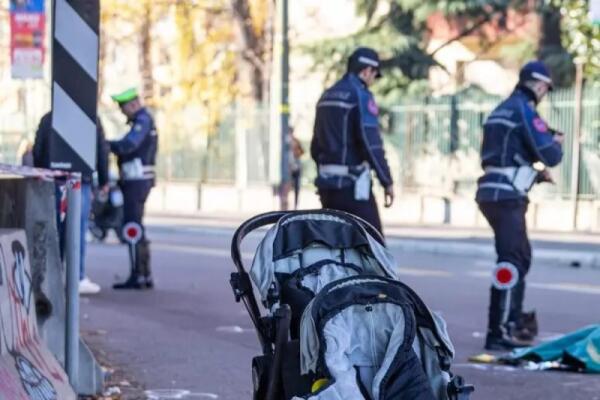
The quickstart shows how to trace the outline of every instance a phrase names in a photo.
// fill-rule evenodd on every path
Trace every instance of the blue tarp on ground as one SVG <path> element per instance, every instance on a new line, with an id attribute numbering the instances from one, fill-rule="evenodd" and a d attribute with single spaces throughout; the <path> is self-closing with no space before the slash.
<path id="1" fill-rule="evenodd" d="M 593 373 L 600 373 L 600 324 L 595 325 L 591 325 L 553 340 L 537 346 L 516 350 L 511 354 L 511 358 L 516 359 L 530 360 L 538 362 L 545 361 L 557 361 L 583 371 Z"/>

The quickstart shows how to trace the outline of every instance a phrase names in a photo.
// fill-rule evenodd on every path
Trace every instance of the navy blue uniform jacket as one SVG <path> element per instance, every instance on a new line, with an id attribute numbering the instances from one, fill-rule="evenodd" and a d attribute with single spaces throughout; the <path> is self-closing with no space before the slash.
<path id="1" fill-rule="evenodd" d="M 392 179 L 384 151 L 378 123 L 378 108 L 371 93 L 363 82 L 354 74 L 348 73 L 334 85 L 323 93 L 317 105 L 314 132 L 311 144 L 311 156 L 318 165 L 330 164 L 351 166 L 357 166 L 366 160 L 375 173 L 384 188 L 392 184 Z M 355 182 L 349 177 L 332 176 L 326 177 L 318 176 L 314 184 L 320 189 L 339 189 L 352 186 Z"/>
<path id="2" fill-rule="evenodd" d="M 553 133 L 546 123 L 538 114 L 533 106 L 532 95 L 525 90 L 518 88 L 491 113 L 484 125 L 481 152 L 482 167 L 518 167 L 524 165 L 531 165 L 536 162 L 540 162 L 549 167 L 553 167 L 560 163 L 563 154 L 561 145 L 553 139 Z M 508 177 L 500 173 L 487 173 L 478 180 L 478 188 L 476 196 L 477 202 L 493 202 L 518 199 L 526 200 L 526 194 L 521 193 L 512 186 Z"/>
<path id="3" fill-rule="evenodd" d="M 110 149 L 117 157 L 119 166 L 129 161 L 139 158 L 144 166 L 154 166 L 156 161 L 156 156 L 158 145 L 158 138 L 153 119 L 149 112 L 145 108 L 141 108 L 134 116 L 130 122 L 131 128 L 129 132 L 120 140 L 110 142 Z M 154 181 L 154 172 L 146 174 L 145 178 Z"/>

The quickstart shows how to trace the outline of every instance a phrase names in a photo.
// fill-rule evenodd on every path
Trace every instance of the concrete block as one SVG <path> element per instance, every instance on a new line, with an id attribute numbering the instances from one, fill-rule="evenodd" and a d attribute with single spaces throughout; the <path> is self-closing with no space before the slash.
<path id="1" fill-rule="evenodd" d="M 450 203 L 451 213 L 450 221 L 452 226 L 469 227 L 476 226 L 479 212 L 476 201 L 474 199 L 464 198 L 453 198 Z"/>
<path id="2" fill-rule="evenodd" d="M 29 263 L 30 259 L 25 234 L 23 230 L 0 230 L 0 327 L 1 333 L 0 356 L 0 399 L 21 400 L 31 399 L 40 400 L 73 400 L 77 397 L 69 384 L 68 379 L 59 362 L 49 350 L 39 334 L 36 319 L 33 291 L 33 279 Z"/>
<path id="3" fill-rule="evenodd" d="M 192 213 L 198 211 L 198 207 L 199 201 L 198 197 L 199 193 L 197 184 L 193 183 L 170 183 L 164 190 L 164 211 L 172 212 L 175 211 L 183 213 Z"/>
<path id="4" fill-rule="evenodd" d="M 79 395 L 92 396 L 101 394 L 104 389 L 105 376 L 101 367 L 97 362 L 91 351 L 85 342 L 80 338 L 79 349 L 79 360 L 80 366 L 78 379 L 79 379 L 77 391 Z"/>
<path id="5" fill-rule="evenodd" d="M 0 227 L 24 229 L 26 233 L 31 266 L 33 293 L 37 311 L 37 319 L 41 335 L 59 361 L 64 365 L 65 343 L 65 269 L 60 259 L 59 244 L 56 224 L 55 183 L 29 178 L 6 178 L 0 180 Z"/>
<path id="6" fill-rule="evenodd" d="M 0 179 L 0 227 L 24 229 L 27 238 L 26 242 L 31 270 L 31 282 L 39 334 L 60 364 L 64 366 L 66 302 L 65 293 L 65 268 L 60 257 L 56 219 L 55 183 L 35 178 L 23 178 L 11 177 Z M 88 357 L 80 358 L 80 376 L 96 375 L 101 371 L 99 366 Z M 95 387 L 90 387 L 80 384 L 79 390 L 84 394 L 95 394 L 101 392 Z"/>

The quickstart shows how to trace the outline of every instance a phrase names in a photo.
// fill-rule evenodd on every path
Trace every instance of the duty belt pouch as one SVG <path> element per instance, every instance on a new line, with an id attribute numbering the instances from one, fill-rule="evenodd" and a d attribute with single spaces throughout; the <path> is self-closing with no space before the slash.
<path id="1" fill-rule="evenodd" d="M 358 201 L 368 201 L 370 197 L 371 185 L 371 176 L 369 167 L 363 164 L 363 167 L 359 170 L 354 183 L 354 199 Z"/>
<path id="2" fill-rule="evenodd" d="M 528 192 L 534 184 L 537 177 L 538 173 L 533 167 L 529 166 L 521 166 L 516 169 L 515 174 L 513 178 L 512 183 L 516 190 L 522 193 Z"/>
<path id="3" fill-rule="evenodd" d="M 126 162 L 121 165 L 121 173 L 122 179 L 127 180 L 144 179 L 144 170 L 142 162 L 140 158 L 136 158 L 132 160 L 127 162 Z"/>

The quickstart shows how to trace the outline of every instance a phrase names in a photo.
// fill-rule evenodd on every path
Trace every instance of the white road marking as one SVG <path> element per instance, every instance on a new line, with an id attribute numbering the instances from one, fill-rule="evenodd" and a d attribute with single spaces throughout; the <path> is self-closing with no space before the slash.
<path id="1" fill-rule="evenodd" d="M 583 284 L 563 282 L 559 283 L 546 283 L 528 282 L 527 285 L 534 288 L 540 289 L 562 291 L 581 293 L 588 294 L 600 294 L 600 285 Z"/>
<path id="2" fill-rule="evenodd" d="M 491 269 L 488 271 L 471 271 L 467 272 L 467 275 L 470 276 L 478 278 L 487 278 L 491 280 L 492 276 L 492 272 Z"/>
<path id="3" fill-rule="evenodd" d="M 189 254 L 195 254 L 219 257 L 231 258 L 231 254 L 230 250 L 226 249 L 212 248 L 196 246 L 182 245 L 162 243 L 155 242 L 151 245 L 155 248 L 167 251 L 188 253 Z M 241 253 L 243 259 L 247 260 L 251 260 L 255 257 L 253 253 L 245 252 Z"/>
<path id="4" fill-rule="evenodd" d="M 494 265 L 495 267 L 495 263 L 493 259 L 477 259 L 479 260 L 475 260 L 473 263 L 474 266 L 480 268 L 486 268 L 491 269 Z"/>
<path id="5" fill-rule="evenodd" d="M 255 329 L 247 328 L 243 328 L 239 326 L 220 326 L 216 328 L 217 333 L 218 332 L 227 333 L 234 333 L 239 334 L 249 332 L 253 332 L 254 330 Z"/>
<path id="6" fill-rule="evenodd" d="M 417 276 L 424 277 L 448 277 L 454 275 L 448 271 L 429 269 L 421 269 L 413 268 L 399 267 L 396 272 L 401 275 Z"/>
<path id="7" fill-rule="evenodd" d="M 212 393 L 195 393 L 188 390 L 180 389 L 156 389 L 144 391 L 148 400 L 174 400 L 194 398 L 200 398 L 217 399 L 220 397 L 216 394 Z"/>
<path id="8" fill-rule="evenodd" d="M 539 289 L 561 291 L 598 295 L 600 292 L 600 285 L 572 283 L 567 282 L 553 283 L 528 282 L 528 287 Z M 231 254 L 228 249 L 224 249 L 162 243 L 153 243 L 154 248 L 170 251 L 210 256 L 230 258 Z M 421 277 L 451 277 L 455 275 L 451 272 L 437 269 L 399 267 L 397 271 L 399 275 L 403 275 Z M 490 271 L 472 270 L 465 273 L 471 277 L 490 279 Z M 254 259 L 254 254 L 249 252 L 241 252 L 242 258 L 246 261 L 250 261 Z"/>
<path id="9" fill-rule="evenodd" d="M 527 285 L 530 288 L 570 292 L 589 294 L 600 294 L 600 285 L 585 284 L 579 283 L 564 282 L 552 283 L 530 282 L 528 280 Z M 490 279 L 491 275 L 489 272 L 483 271 L 470 271 L 466 274 L 473 277 Z"/>

